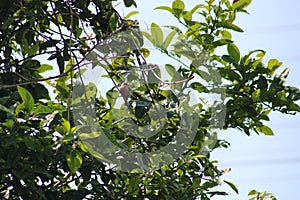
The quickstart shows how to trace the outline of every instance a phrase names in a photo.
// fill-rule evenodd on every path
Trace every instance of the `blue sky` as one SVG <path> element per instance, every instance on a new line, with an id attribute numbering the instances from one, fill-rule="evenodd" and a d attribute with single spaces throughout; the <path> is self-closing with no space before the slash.
<path id="1" fill-rule="evenodd" d="M 212 155 L 212 159 L 218 160 L 220 168 L 226 168 L 231 167 L 231 172 L 225 178 L 235 183 L 240 191 L 240 195 L 236 195 L 233 191 L 228 197 L 216 198 L 228 200 L 247 199 L 247 193 L 252 189 L 256 189 L 262 192 L 266 190 L 275 194 L 280 199 L 295 199 L 298 194 L 298 190 L 300 186 L 300 147 L 299 143 L 300 139 L 300 115 L 292 116 L 288 116 L 277 113 L 271 114 L 271 122 L 266 123 L 271 127 L 275 133 L 274 137 L 261 136 L 253 135 L 249 137 L 240 132 L 232 130 L 224 131 L 220 136 L 231 143 L 229 149 L 216 151 Z M 266 61 L 271 58 L 276 58 L 283 62 L 285 67 L 290 67 L 290 74 L 287 80 L 287 84 L 300 87 L 300 49 L 300 10 L 300 1 L 292 0 L 281 1 L 277 0 L 252 0 L 252 4 L 247 9 L 250 15 L 242 14 L 238 15 L 236 23 L 244 29 L 244 33 L 233 34 L 233 39 L 240 49 L 244 54 L 251 50 L 260 49 L 267 51 Z M 162 11 L 153 11 L 153 8 L 160 5 L 170 5 L 173 0 L 156 0 L 148 1 L 137 0 L 139 14 L 135 18 L 139 19 L 141 26 L 149 26 L 153 22 L 162 25 L 177 24 L 170 14 Z M 184 0 L 188 7 L 204 2 L 203 0 Z M 125 9 L 118 9 L 120 13 L 126 15 L 129 11 Z M 220 187 L 227 189 L 225 185 Z"/>

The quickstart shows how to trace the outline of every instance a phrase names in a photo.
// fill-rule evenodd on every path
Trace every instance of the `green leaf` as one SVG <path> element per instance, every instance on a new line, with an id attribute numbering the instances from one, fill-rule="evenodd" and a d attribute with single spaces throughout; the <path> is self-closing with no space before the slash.
<path id="1" fill-rule="evenodd" d="M 212 192 L 208 192 L 206 193 L 210 195 L 210 197 L 212 197 L 217 195 L 220 196 L 224 196 L 228 195 L 226 192 L 222 191 L 210 191 Z"/>
<path id="2" fill-rule="evenodd" d="M 160 83 L 161 81 L 158 79 L 161 78 L 161 72 L 159 68 L 154 68 L 156 69 L 151 70 L 148 72 L 147 81 L 149 85 L 150 89 L 151 87 L 151 85 Z M 147 88 L 143 88 L 146 90 L 147 90 Z"/>
<path id="3" fill-rule="evenodd" d="M 44 72 L 52 70 L 53 68 L 51 65 L 47 64 L 43 64 L 36 70 L 40 73 L 44 73 Z"/>
<path id="4" fill-rule="evenodd" d="M 221 74 L 224 78 L 233 82 L 235 80 L 239 81 L 241 78 L 239 74 L 234 70 L 230 69 L 221 68 L 220 71 Z"/>
<path id="5" fill-rule="evenodd" d="M 218 27 L 222 27 L 224 28 L 233 30 L 239 32 L 244 32 L 243 29 L 242 29 L 238 26 L 229 21 L 224 21 L 223 23 L 219 24 L 217 24 Z"/>
<path id="6" fill-rule="evenodd" d="M 228 39 L 219 39 L 221 40 L 217 40 L 213 42 L 214 47 L 217 47 L 229 44 L 230 43 L 232 43 L 232 41 Z"/>
<path id="7" fill-rule="evenodd" d="M 144 32 L 143 30 L 142 34 L 153 44 L 154 44 L 154 39 L 151 34 L 147 33 L 149 32 Z"/>
<path id="8" fill-rule="evenodd" d="M 264 125 L 260 127 L 255 128 L 257 129 L 256 130 L 268 136 L 273 136 L 274 134 L 271 128 L 265 125 Z"/>
<path id="9" fill-rule="evenodd" d="M 49 114 L 53 112 L 53 108 L 52 110 L 50 107 L 43 105 L 41 105 L 41 104 L 37 106 L 34 110 L 34 114 Z"/>
<path id="10" fill-rule="evenodd" d="M 192 13 L 188 11 L 185 11 L 183 15 L 183 17 L 186 23 L 189 24 L 189 22 L 193 21 L 192 20 Z"/>
<path id="11" fill-rule="evenodd" d="M 179 34 L 182 34 L 182 32 L 178 27 L 170 25 L 168 25 L 163 27 L 168 28 L 175 31 Z"/>
<path id="12" fill-rule="evenodd" d="M 1 110 L 10 114 L 13 116 L 14 116 L 14 112 L 10 110 L 4 106 L 0 104 L 0 110 Z"/>
<path id="13" fill-rule="evenodd" d="M 268 86 L 268 80 L 263 76 L 259 76 L 261 77 L 257 80 L 257 84 L 259 88 L 259 89 L 264 90 L 266 90 Z"/>
<path id="14" fill-rule="evenodd" d="M 276 97 L 279 99 L 281 100 L 279 101 L 286 101 L 286 95 L 285 91 L 280 91 L 276 93 Z"/>
<path id="15" fill-rule="evenodd" d="M 75 153 L 74 151 L 66 155 L 66 158 L 68 166 L 70 170 L 73 174 L 79 169 L 82 163 L 82 158 L 81 153 L 77 151 Z"/>
<path id="16" fill-rule="evenodd" d="M 288 110 L 293 111 L 295 111 L 300 112 L 300 106 L 297 104 L 293 102 L 289 101 L 288 100 L 287 105 Z"/>
<path id="17" fill-rule="evenodd" d="M 171 8 L 167 6 L 159 6 L 154 9 L 155 10 L 164 10 L 168 11 L 173 14 L 173 12 L 172 8 Z"/>
<path id="18" fill-rule="evenodd" d="M 106 93 L 107 101 L 108 99 L 108 104 L 112 107 L 115 105 L 116 101 L 119 96 L 120 95 L 118 91 L 110 90 Z"/>
<path id="19" fill-rule="evenodd" d="M 261 91 L 262 90 L 259 89 L 255 90 L 252 94 L 252 98 L 254 102 L 255 100 L 255 102 L 260 100 L 260 97 Z"/>
<path id="20" fill-rule="evenodd" d="M 290 70 L 289 68 L 286 68 L 282 71 L 277 75 L 275 75 L 279 78 L 283 79 L 287 78 L 288 74 L 289 74 Z"/>
<path id="21" fill-rule="evenodd" d="M 150 53 L 149 49 L 145 48 L 141 48 L 140 50 L 145 58 L 147 58 L 150 54 Z"/>
<path id="22" fill-rule="evenodd" d="M 168 48 L 175 35 L 177 34 L 176 31 L 173 31 L 169 33 L 165 40 L 163 44 L 163 48 L 166 49 Z"/>
<path id="23" fill-rule="evenodd" d="M 132 177 L 130 180 L 129 178 L 128 191 L 130 194 L 137 194 L 139 190 L 138 187 L 139 189 L 139 185 L 141 181 L 140 180 L 140 179 Z"/>
<path id="24" fill-rule="evenodd" d="M 70 122 L 63 118 L 62 121 L 62 125 L 65 130 L 65 131 L 68 135 L 69 132 L 70 134 L 71 128 Z"/>
<path id="25" fill-rule="evenodd" d="M 249 6 L 251 4 L 251 0 L 240 0 L 238 1 L 232 5 L 232 9 L 235 10 L 242 10 Z"/>
<path id="26" fill-rule="evenodd" d="M 22 67 L 30 69 L 35 70 L 39 69 L 41 65 L 39 61 L 37 60 L 28 60 L 24 62 L 22 66 Z"/>
<path id="27" fill-rule="evenodd" d="M 230 32 L 226 31 L 222 31 L 221 33 L 224 39 L 226 39 L 231 40 L 232 38 L 232 36 Z"/>
<path id="28" fill-rule="evenodd" d="M 191 87 L 195 90 L 196 90 L 200 93 L 206 92 L 205 93 L 209 92 L 207 88 L 200 83 L 199 82 L 195 82 L 191 84 Z"/>
<path id="29" fill-rule="evenodd" d="M 34 105 L 35 103 L 33 98 L 29 91 L 22 87 L 18 86 L 18 88 L 17 86 L 18 92 L 21 97 L 23 102 L 22 105 L 24 105 L 24 108 L 30 113 L 31 113 L 34 107 Z"/>
<path id="30" fill-rule="evenodd" d="M 291 96 L 293 101 L 298 101 L 300 98 L 300 89 L 296 87 L 291 86 L 287 88 L 289 88 L 290 97 Z"/>
<path id="31" fill-rule="evenodd" d="M 184 10 L 185 9 L 185 5 L 183 1 L 179 0 L 175 0 L 172 4 L 172 8 L 174 13 L 176 17 L 180 17 L 180 16 Z"/>
<path id="32" fill-rule="evenodd" d="M 281 62 L 276 59 L 270 59 L 268 63 L 268 64 L 267 68 L 271 70 L 272 71 L 271 75 L 272 74 L 281 66 L 282 66 L 282 62 Z"/>
<path id="33" fill-rule="evenodd" d="M 154 45 L 160 47 L 163 43 L 163 32 L 162 30 L 157 24 L 153 23 L 151 25 L 151 34 L 153 38 L 154 42 Z"/>
<path id="34" fill-rule="evenodd" d="M 251 190 L 248 194 L 248 196 L 256 195 L 258 192 L 255 190 Z"/>
<path id="35" fill-rule="evenodd" d="M 228 55 L 224 55 L 221 57 L 223 61 L 224 60 L 226 62 L 230 63 L 234 63 L 234 60 Z"/>
<path id="36" fill-rule="evenodd" d="M 119 19 L 118 18 L 117 14 L 115 13 L 111 14 L 111 15 L 108 22 L 110 29 L 113 30 L 117 29 L 117 24 Z"/>
<path id="37" fill-rule="evenodd" d="M 123 18 L 126 19 L 127 19 L 134 15 L 139 14 L 139 12 L 137 11 L 133 11 L 129 13 Z"/>
<path id="38" fill-rule="evenodd" d="M 106 128 L 102 127 L 101 126 L 101 131 L 102 129 L 101 133 L 104 133 L 107 138 L 108 140 L 109 138 L 109 141 L 117 147 L 119 148 L 123 148 L 121 146 L 118 142 L 116 138 L 111 132 L 112 131 Z M 103 158 L 100 159 L 104 160 L 108 160 L 106 159 L 103 157 Z"/>
<path id="39" fill-rule="evenodd" d="M 64 59 L 62 55 L 58 54 L 56 58 L 57 62 L 57 63 L 59 67 L 60 74 L 62 74 L 64 71 L 65 67 L 64 63 Z"/>
<path id="40" fill-rule="evenodd" d="M 41 142 L 37 139 L 33 137 L 29 136 L 25 136 L 24 138 L 23 136 L 23 141 L 27 147 L 29 149 L 34 151 L 38 150 L 41 146 Z"/>
<path id="41" fill-rule="evenodd" d="M 79 136 L 81 140 L 85 141 L 85 140 L 98 138 L 101 134 L 100 132 L 93 132 L 89 133 L 80 133 L 80 135 Z"/>
<path id="42" fill-rule="evenodd" d="M 234 59 L 235 62 L 239 62 L 240 58 L 240 52 L 238 48 L 235 44 L 231 43 L 227 45 L 227 50 L 229 54 L 230 57 Z"/>
<path id="43" fill-rule="evenodd" d="M 167 64 L 166 63 L 165 68 L 168 74 L 172 77 L 174 77 L 177 72 L 173 66 L 169 64 Z"/>
<path id="44" fill-rule="evenodd" d="M 133 0 L 124 0 L 124 3 L 126 7 L 131 7 L 133 4 L 136 8 L 137 7 L 136 2 Z"/>
<path id="45" fill-rule="evenodd" d="M 234 186 L 236 185 L 231 182 L 224 180 L 224 182 L 228 184 L 238 195 L 239 193 L 239 192 L 236 186 Z"/>
<path id="46" fill-rule="evenodd" d="M 190 12 L 193 14 L 194 13 L 199 9 L 201 8 L 205 8 L 205 5 L 201 4 L 199 4 L 197 5 L 192 8 Z"/>

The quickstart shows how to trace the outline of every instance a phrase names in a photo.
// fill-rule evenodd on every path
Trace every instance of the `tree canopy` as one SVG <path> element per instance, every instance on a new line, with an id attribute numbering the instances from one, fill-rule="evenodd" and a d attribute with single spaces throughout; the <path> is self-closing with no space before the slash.
<path id="1" fill-rule="evenodd" d="M 277 71 L 283 64 L 275 58 L 265 63 L 263 59 L 266 54 L 265 50 L 254 50 L 242 56 L 230 33 L 244 31 L 235 22 L 238 13 L 247 13 L 246 9 L 252 0 L 240 0 L 233 3 L 227 0 L 207 0 L 188 10 L 183 0 L 174 0 L 172 4 L 157 7 L 155 12 L 168 12 L 179 26 L 169 25 L 161 27 L 153 22 L 148 29 L 143 30 L 135 19 L 136 10 L 122 17 L 114 7 L 120 3 L 127 7 L 137 7 L 137 2 L 130 0 L 119 1 L 71 0 L 0 0 L 0 6 L 0 195 L 8 199 L 190 199 L 212 199 L 217 195 L 227 195 L 226 191 L 216 189 L 222 182 L 238 193 L 238 188 L 231 182 L 222 178 L 226 170 L 218 168 L 217 161 L 210 158 L 210 153 L 217 148 L 228 148 L 229 142 L 218 138 L 218 131 L 234 128 L 248 135 L 253 134 L 274 135 L 272 129 L 264 124 L 272 110 L 287 114 L 298 114 L 300 107 L 296 102 L 300 99 L 300 89 L 284 84 L 289 72 L 288 68 Z M 155 49 L 171 61 L 162 65 L 158 57 L 156 64 L 148 61 Z M 276 198 L 270 194 L 253 190 L 249 194 L 252 199 Z M 120 89 L 125 82 L 129 86 L 126 98 Z"/>

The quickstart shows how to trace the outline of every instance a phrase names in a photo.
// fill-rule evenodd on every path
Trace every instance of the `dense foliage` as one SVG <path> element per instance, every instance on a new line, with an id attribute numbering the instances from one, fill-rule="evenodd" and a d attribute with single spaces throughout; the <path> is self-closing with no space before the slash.
<path id="1" fill-rule="evenodd" d="M 186 11 L 184 1 L 176 0 L 169 6 L 159 6 L 156 12 L 168 12 L 179 22 L 178 27 L 168 26 L 169 34 L 165 37 L 161 27 L 153 23 L 149 32 L 142 32 L 136 21 L 130 20 L 136 12 L 130 13 L 123 19 L 112 5 L 123 2 L 126 7 L 136 6 L 135 0 L 125 0 L 121 2 L 109 0 L 96 1 L 92 0 L 61 1 L 57 0 L 0 0 L 0 6 L 0 181 L 0 193 L 4 198 L 15 199 L 115 199 L 210 199 L 217 195 L 226 195 L 225 191 L 220 191 L 213 189 L 220 184 L 224 170 L 218 169 L 216 162 L 210 159 L 209 153 L 216 148 L 228 147 L 228 142 L 217 139 L 210 127 L 215 116 L 209 106 L 199 100 L 191 109 L 181 97 L 189 99 L 189 94 L 181 92 L 187 88 L 199 94 L 215 92 L 220 93 L 223 101 L 216 106 L 215 112 L 224 116 L 212 124 L 222 124 L 222 129 L 236 128 L 248 135 L 255 132 L 259 134 L 273 135 L 271 128 L 262 123 L 269 120 L 268 115 L 271 111 L 277 111 L 287 114 L 295 114 L 300 111 L 300 107 L 295 102 L 300 99 L 300 92 L 297 88 L 285 85 L 288 69 L 276 74 L 276 70 L 283 64 L 274 58 L 263 64 L 264 50 L 254 50 L 245 55 L 240 55 L 240 51 L 232 39 L 230 31 L 244 31 L 234 23 L 237 13 L 246 13 L 245 8 L 250 4 L 251 0 L 240 0 L 233 4 L 227 0 L 209 0 Z M 168 145 L 175 136 L 190 137 L 182 128 L 182 120 L 197 122 L 187 125 L 196 132 L 193 141 L 176 160 L 155 170 L 134 169 L 129 171 L 113 170 L 100 152 L 89 146 L 88 140 L 102 143 L 97 139 L 101 134 L 92 134 L 88 127 L 78 126 L 83 121 L 81 113 L 86 104 L 93 104 L 95 112 L 92 120 L 111 141 L 122 149 L 143 153 L 154 151 Z M 84 62 L 99 58 L 94 49 L 105 41 L 117 43 L 108 45 L 120 47 L 126 42 L 132 44 L 133 49 L 128 48 L 119 57 L 96 64 L 92 68 L 101 67 L 105 69 L 105 79 L 115 84 L 105 95 L 97 96 L 95 85 L 78 84 L 84 72 L 81 69 Z M 127 134 L 125 124 L 118 125 L 118 121 L 113 117 L 119 112 L 126 112 L 135 124 L 141 127 L 158 122 L 149 118 L 149 110 L 156 105 L 163 107 L 167 115 L 164 127 L 156 134 L 148 138 L 144 138 Z M 143 46 L 144 39 L 148 39 L 153 46 L 166 56 L 180 63 L 180 66 L 174 66 L 170 63 L 164 66 L 171 79 L 168 83 L 169 89 L 161 86 L 167 83 L 161 78 L 161 69 L 147 62 L 147 56 L 152 51 Z M 119 93 L 118 87 L 125 79 L 134 91 L 129 100 L 116 112 L 114 106 Z M 258 195 L 262 199 L 271 194 L 252 191 L 250 195 Z M 159 163 L 171 157 L 162 154 L 153 164 Z M 219 55 L 215 52 L 221 47 L 228 51 L 224 55 Z M 224 180 L 234 191 L 239 192 L 233 183 Z M 126 32 L 132 39 L 117 36 L 122 32 Z M 143 73 L 143 85 L 136 81 Z M 219 87 L 207 88 L 202 82 Z M 78 87 L 84 88 L 82 93 L 78 94 Z M 51 71 L 53 75 L 45 76 L 45 72 Z M 206 70 L 201 70 L 200 66 L 206 66 Z M 226 115 L 224 109 L 221 104 L 226 105 Z M 106 40 L 115 36 L 116 40 Z M 170 43 L 175 38 L 178 43 Z"/>

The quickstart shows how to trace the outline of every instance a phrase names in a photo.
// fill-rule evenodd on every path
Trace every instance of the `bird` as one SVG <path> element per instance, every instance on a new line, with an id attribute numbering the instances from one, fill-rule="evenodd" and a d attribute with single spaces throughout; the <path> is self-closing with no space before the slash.
<path id="1" fill-rule="evenodd" d="M 126 103 L 127 103 L 128 98 L 130 97 L 130 92 L 131 94 L 130 88 L 128 84 L 129 83 L 123 82 L 120 87 L 119 90 L 121 94 L 121 95 Z"/>

